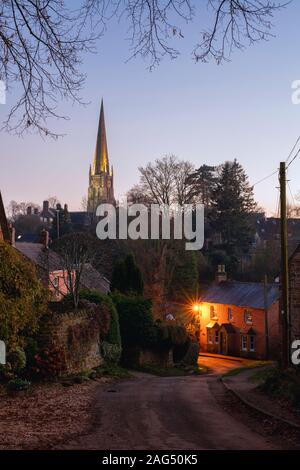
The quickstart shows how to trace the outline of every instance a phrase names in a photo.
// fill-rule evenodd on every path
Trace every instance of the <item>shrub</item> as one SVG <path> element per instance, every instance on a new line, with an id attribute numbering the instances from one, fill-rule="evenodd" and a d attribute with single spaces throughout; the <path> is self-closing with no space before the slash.
<path id="1" fill-rule="evenodd" d="M 36 354 L 34 358 L 34 363 L 31 369 L 32 374 L 40 378 L 58 377 L 60 374 L 65 371 L 66 366 L 65 353 L 63 350 L 56 348 L 49 349 L 45 349 Z"/>
<path id="2" fill-rule="evenodd" d="M 15 347 L 15 349 L 14 350 L 10 350 L 8 354 L 7 355 L 7 361 L 11 366 L 12 371 L 15 373 L 20 373 L 26 366 L 26 355 L 23 349 L 19 347 Z"/>
<path id="3" fill-rule="evenodd" d="M 14 378 L 15 376 L 15 375 L 12 370 L 11 365 L 8 363 L 4 364 L 6 365 L 0 365 L 0 381 L 6 381 Z"/>
<path id="4" fill-rule="evenodd" d="M 154 323 L 151 310 L 151 301 L 139 296 L 127 297 L 120 294 L 113 294 L 113 300 L 115 304 L 119 315 L 119 319 L 122 343 L 124 348 L 139 347 L 148 347 L 155 344 L 157 341 L 157 328 Z"/>
<path id="5" fill-rule="evenodd" d="M 109 342 L 105 341 L 103 341 L 101 345 L 101 346 L 103 357 L 107 362 L 116 364 L 120 361 L 121 355 L 121 349 L 119 345 L 117 344 L 113 344 Z"/>
<path id="6" fill-rule="evenodd" d="M 300 399 L 300 375 L 299 370 L 293 369 L 281 370 L 276 368 L 269 371 L 264 382 L 258 388 L 264 392 L 272 396 L 285 399 L 293 406 L 298 406 Z"/>
<path id="7" fill-rule="evenodd" d="M 187 342 L 188 336 L 186 330 L 183 326 L 179 325 L 167 324 L 158 324 L 158 346 L 164 346 L 170 348 L 174 346 L 178 346 L 183 345 Z"/>
<path id="8" fill-rule="evenodd" d="M 12 349 L 17 345 L 22 343 L 22 336 L 26 335 L 30 335 L 38 329 L 38 325 L 39 317 L 43 314 L 46 309 L 48 293 L 47 292 L 37 278 L 35 268 L 32 263 L 28 262 L 11 246 L 0 242 L 0 338 L 6 342 L 8 348 Z"/>
<path id="9" fill-rule="evenodd" d="M 25 341 L 25 345 L 24 349 L 26 356 L 26 367 L 29 368 L 34 364 L 35 360 L 36 359 L 34 359 L 39 350 L 38 344 L 36 340 L 32 338 L 26 338 Z"/>
<path id="10" fill-rule="evenodd" d="M 107 344 L 103 346 L 102 344 L 103 353 L 114 358 L 115 359 L 107 359 L 113 361 L 118 361 L 120 358 L 122 347 L 120 329 L 118 312 L 112 300 L 108 295 L 102 294 L 94 290 L 82 289 L 79 294 L 81 299 L 87 300 L 97 305 L 99 309 L 99 317 L 102 342 Z M 109 348 L 108 343 L 113 347 Z"/>
<path id="11" fill-rule="evenodd" d="M 29 381 L 18 378 L 14 379 L 13 379 L 8 382 L 7 387 L 8 391 L 20 391 L 28 389 L 28 387 L 32 384 Z"/>
<path id="12" fill-rule="evenodd" d="M 143 294 L 144 286 L 142 275 L 140 270 L 136 264 L 133 254 L 128 254 L 125 260 L 116 264 L 113 271 L 112 278 L 111 287 L 112 291 L 117 291 L 124 294 L 132 294 L 141 295 Z"/>

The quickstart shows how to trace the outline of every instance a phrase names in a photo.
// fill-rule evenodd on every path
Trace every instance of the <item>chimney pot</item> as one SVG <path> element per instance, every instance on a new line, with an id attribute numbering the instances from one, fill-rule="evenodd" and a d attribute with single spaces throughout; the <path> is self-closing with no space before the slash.
<path id="1" fill-rule="evenodd" d="M 43 212 L 45 213 L 49 211 L 49 201 L 45 200 L 47 201 L 43 201 Z"/>
<path id="2" fill-rule="evenodd" d="M 46 230 L 42 230 L 41 239 L 42 237 L 42 243 L 47 250 L 49 246 L 49 232 Z"/>
<path id="3" fill-rule="evenodd" d="M 226 272 L 225 265 L 218 265 L 218 267 L 216 275 L 216 282 L 218 283 L 222 282 L 227 281 L 227 274 Z"/>

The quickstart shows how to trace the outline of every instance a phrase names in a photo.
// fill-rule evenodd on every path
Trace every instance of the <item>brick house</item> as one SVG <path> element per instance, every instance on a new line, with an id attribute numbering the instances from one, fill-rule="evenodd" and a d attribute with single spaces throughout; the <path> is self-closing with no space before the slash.
<path id="1" fill-rule="evenodd" d="M 279 284 L 270 284 L 265 287 L 263 283 L 243 282 L 221 280 L 214 283 L 202 294 L 200 308 L 200 350 L 220 354 L 260 359 L 268 357 L 278 357 L 279 353 Z"/>
<path id="2" fill-rule="evenodd" d="M 43 243 L 13 242 L 13 246 L 26 258 L 35 264 L 37 268 L 37 273 L 38 277 L 44 285 L 51 292 L 51 301 L 60 301 L 68 292 L 68 276 L 66 270 L 63 269 L 62 262 L 58 254 L 48 247 L 49 235 L 47 231 L 43 231 Z M 103 276 L 90 264 L 85 263 L 81 277 L 81 288 L 95 289 L 102 293 L 107 294 L 110 290 L 110 282 Z M 47 253 L 47 257 L 45 257 L 45 252 Z"/>
<path id="3" fill-rule="evenodd" d="M 289 298 L 290 314 L 291 336 L 291 341 L 295 340 L 300 339 L 300 246 L 299 244 L 289 259 Z"/>

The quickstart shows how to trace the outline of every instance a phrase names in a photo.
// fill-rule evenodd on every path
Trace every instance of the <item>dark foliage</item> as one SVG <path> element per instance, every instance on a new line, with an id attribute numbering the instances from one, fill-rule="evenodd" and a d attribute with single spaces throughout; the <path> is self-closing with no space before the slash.
<path id="1" fill-rule="evenodd" d="M 113 291 L 117 291 L 124 294 L 131 294 L 142 295 L 143 293 L 144 285 L 141 272 L 137 266 L 133 255 L 131 254 L 126 256 L 125 260 L 120 262 L 115 265 L 112 277 L 111 287 Z"/>

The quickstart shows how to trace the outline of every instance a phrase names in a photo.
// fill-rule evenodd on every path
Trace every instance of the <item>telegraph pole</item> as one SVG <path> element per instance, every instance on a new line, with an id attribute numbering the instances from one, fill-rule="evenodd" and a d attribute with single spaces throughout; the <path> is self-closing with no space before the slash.
<path id="1" fill-rule="evenodd" d="M 268 315 L 268 283 L 267 274 L 266 276 L 265 274 L 263 283 L 264 289 L 264 304 L 265 324 L 265 354 L 267 360 L 269 356 L 269 334 Z"/>
<path id="2" fill-rule="evenodd" d="M 280 185 L 280 208 L 281 230 L 281 300 L 280 304 L 282 331 L 282 367 L 286 369 L 289 365 L 289 358 L 290 354 L 289 345 L 289 281 L 288 258 L 288 234 L 287 219 L 286 196 L 286 166 L 285 162 L 280 162 L 280 169 L 279 177 Z"/>

